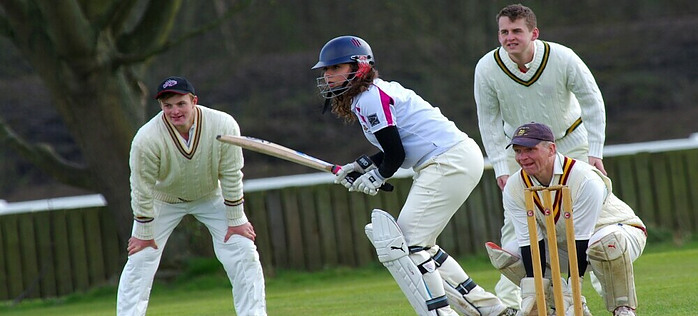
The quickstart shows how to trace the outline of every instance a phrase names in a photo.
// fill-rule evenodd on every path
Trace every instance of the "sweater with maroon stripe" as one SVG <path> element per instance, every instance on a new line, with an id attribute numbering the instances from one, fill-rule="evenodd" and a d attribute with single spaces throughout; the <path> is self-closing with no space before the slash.
<path id="1" fill-rule="evenodd" d="M 198 104 L 195 109 L 195 119 L 187 142 L 166 119 L 162 111 L 139 129 L 132 142 L 129 162 L 131 171 L 131 204 L 135 220 L 135 228 L 134 237 L 145 240 L 153 238 L 152 220 L 157 216 L 153 210 L 153 203 L 155 199 L 170 203 L 190 202 L 222 192 L 226 209 L 229 226 L 237 226 L 248 222 L 243 210 L 243 200 L 242 169 L 244 162 L 241 148 L 216 141 L 216 135 L 240 135 L 239 126 L 231 115 Z"/>

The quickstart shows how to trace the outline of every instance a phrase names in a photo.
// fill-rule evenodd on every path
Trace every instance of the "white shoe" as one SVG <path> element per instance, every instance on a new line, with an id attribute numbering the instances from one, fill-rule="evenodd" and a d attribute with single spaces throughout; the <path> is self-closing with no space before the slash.
<path id="1" fill-rule="evenodd" d="M 620 306 L 614 310 L 614 316 L 634 316 L 636 315 L 633 309 L 627 306 Z"/>

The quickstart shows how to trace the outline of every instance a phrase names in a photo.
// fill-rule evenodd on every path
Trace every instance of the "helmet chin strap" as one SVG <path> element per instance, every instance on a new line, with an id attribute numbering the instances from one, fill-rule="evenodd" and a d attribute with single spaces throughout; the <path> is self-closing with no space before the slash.
<path id="1" fill-rule="evenodd" d="M 322 110 L 321 114 L 324 114 L 330 106 L 331 102 L 331 99 L 325 99 L 325 102 L 322 108 Z"/>

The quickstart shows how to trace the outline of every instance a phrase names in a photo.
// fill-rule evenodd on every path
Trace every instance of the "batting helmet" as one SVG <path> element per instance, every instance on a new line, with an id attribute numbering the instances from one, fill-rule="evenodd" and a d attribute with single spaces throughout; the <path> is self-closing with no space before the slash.
<path id="1" fill-rule="evenodd" d="M 358 62 L 358 59 L 365 56 L 367 62 L 371 65 L 375 63 L 371 49 L 368 43 L 359 37 L 353 36 L 340 36 L 328 41 L 321 50 L 319 56 L 319 61 L 310 69 L 316 69 L 344 63 L 349 63 Z"/>

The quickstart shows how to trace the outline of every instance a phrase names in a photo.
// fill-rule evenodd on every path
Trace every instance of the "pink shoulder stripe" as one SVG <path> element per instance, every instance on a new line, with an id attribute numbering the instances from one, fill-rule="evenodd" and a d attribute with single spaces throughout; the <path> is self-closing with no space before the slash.
<path id="1" fill-rule="evenodd" d="M 390 110 L 390 105 L 393 104 L 393 98 L 388 95 L 381 90 L 383 89 L 378 88 L 382 108 L 387 121 L 387 125 L 390 126 L 394 126 L 395 124 L 394 119 Z"/>

